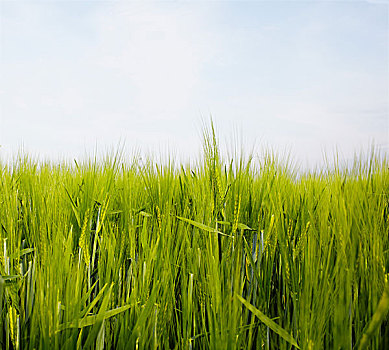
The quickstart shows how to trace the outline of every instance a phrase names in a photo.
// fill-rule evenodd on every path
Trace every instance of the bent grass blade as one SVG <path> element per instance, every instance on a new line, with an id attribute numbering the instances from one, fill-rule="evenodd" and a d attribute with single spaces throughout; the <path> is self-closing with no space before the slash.
<path id="1" fill-rule="evenodd" d="M 243 303 L 243 305 L 246 307 L 268 327 L 285 340 L 294 346 L 298 349 L 300 349 L 296 341 L 286 330 L 281 327 L 276 323 L 265 315 L 251 304 L 245 300 L 245 299 L 238 295 L 235 296 Z"/>
<path id="2" fill-rule="evenodd" d="M 369 344 L 369 341 L 385 319 L 388 313 L 389 309 L 389 281 L 387 281 L 385 285 L 384 291 L 378 305 L 376 310 L 372 317 L 372 318 L 363 334 L 359 344 L 358 350 L 362 350 L 367 348 Z"/>

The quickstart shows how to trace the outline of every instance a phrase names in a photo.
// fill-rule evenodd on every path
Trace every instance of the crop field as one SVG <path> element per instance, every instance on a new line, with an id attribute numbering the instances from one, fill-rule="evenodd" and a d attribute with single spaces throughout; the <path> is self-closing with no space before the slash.
<path id="1" fill-rule="evenodd" d="M 220 154 L 214 129 L 204 131 L 203 158 L 193 165 L 181 165 L 149 159 L 142 161 L 128 159 L 122 154 L 115 154 L 104 159 L 70 163 L 39 162 L 23 156 L 0 166 L 0 348 L 5 349 L 361 349 L 387 349 L 389 345 L 389 326 L 387 316 L 389 305 L 389 158 L 372 152 L 369 157 L 356 158 L 353 166 L 297 175 L 291 166 L 280 161 L 270 153 L 257 157 L 241 155 L 232 159 L 224 159 Z"/>

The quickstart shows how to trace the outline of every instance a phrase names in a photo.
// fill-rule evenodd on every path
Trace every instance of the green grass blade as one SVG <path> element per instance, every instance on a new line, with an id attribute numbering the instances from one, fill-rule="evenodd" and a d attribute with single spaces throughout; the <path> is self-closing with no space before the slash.
<path id="1" fill-rule="evenodd" d="M 362 350 L 367 348 L 370 340 L 376 331 L 385 319 L 388 313 L 389 309 L 389 281 L 387 281 L 385 285 L 384 291 L 378 305 L 376 310 L 372 317 L 372 318 L 363 334 L 359 344 L 358 350 Z"/>
<path id="2" fill-rule="evenodd" d="M 300 349 L 296 341 L 286 330 L 281 327 L 276 323 L 265 315 L 251 304 L 245 300 L 245 299 L 238 295 L 235 296 L 245 305 L 246 309 L 247 308 L 256 316 L 268 327 L 285 340 L 297 348 Z"/>

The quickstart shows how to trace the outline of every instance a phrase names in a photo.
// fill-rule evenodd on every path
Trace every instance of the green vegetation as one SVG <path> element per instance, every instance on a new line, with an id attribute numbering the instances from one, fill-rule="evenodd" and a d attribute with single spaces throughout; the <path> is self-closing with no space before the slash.
<path id="1" fill-rule="evenodd" d="M 220 157 L 213 127 L 204 134 L 204 158 L 196 165 L 179 167 L 171 162 L 164 165 L 152 161 L 124 161 L 123 155 L 115 155 L 104 160 L 70 164 L 39 163 L 22 157 L 11 164 L 1 164 L 0 173 L 0 348 L 7 349 L 295 349 L 348 349 L 359 348 L 384 349 L 389 342 L 389 327 L 386 315 L 389 307 L 389 163 L 386 157 L 371 155 L 368 160 L 357 159 L 352 168 L 296 175 L 292 167 L 281 163 L 270 154 L 257 159 L 242 156 L 226 161 Z"/>

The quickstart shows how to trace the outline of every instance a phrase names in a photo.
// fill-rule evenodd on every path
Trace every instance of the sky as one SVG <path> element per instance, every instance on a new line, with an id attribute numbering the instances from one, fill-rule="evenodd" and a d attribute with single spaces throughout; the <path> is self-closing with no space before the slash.
<path id="1" fill-rule="evenodd" d="M 374 143 L 382 152 L 389 152 L 389 7 L 386 1 L 187 1 L 161 2 L 97 1 L 0 1 L 0 157 L 14 155 L 21 150 L 42 158 L 54 159 L 75 158 L 98 151 L 104 152 L 124 144 L 127 150 L 140 150 L 145 153 L 171 154 L 181 160 L 197 157 L 202 147 L 202 130 L 212 117 L 223 149 L 229 150 L 236 142 L 248 150 L 265 147 L 280 152 L 289 152 L 295 161 L 309 167 L 323 162 L 324 154 L 331 155 L 337 150 L 345 160 Z"/>

